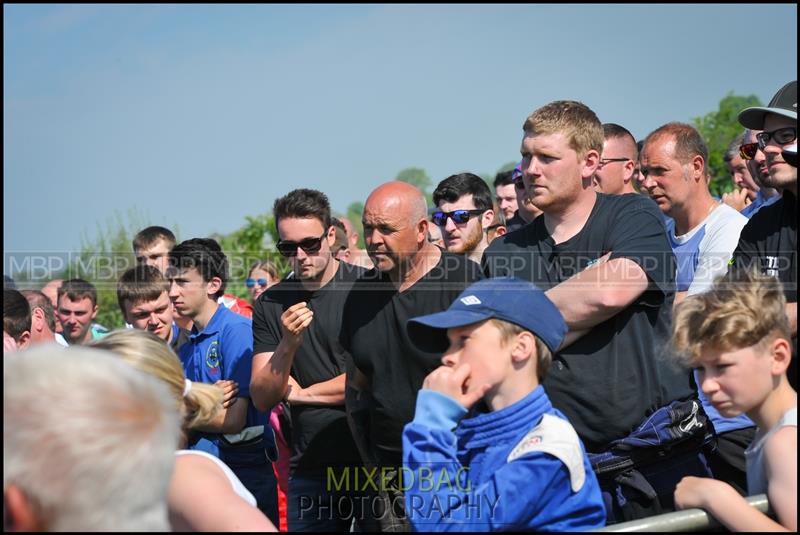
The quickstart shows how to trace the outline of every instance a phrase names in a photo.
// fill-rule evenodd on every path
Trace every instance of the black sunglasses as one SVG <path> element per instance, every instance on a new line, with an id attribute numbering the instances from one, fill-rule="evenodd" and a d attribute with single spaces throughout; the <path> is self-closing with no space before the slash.
<path id="1" fill-rule="evenodd" d="M 630 160 L 629 158 L 619 157 L 617 158 L 601 158 L 599 161 L 599 167 L 602 167 L 609 163 L 616 162 L 626 162 Z"/>
<path id="2" fill-rule="evenodd" d="M 795 141 L 797 136 L 795 127 L 783 127 L 770 132 L 761 132 L 755 135 L 759 146 L 763 150 L 768 145 L 771 139 L 781 146 Z"/>
<path id="3" fill-rule="evenodd" d="M 438 211 L 433 213 L 431 218 L 434 224 L 441 226 L 445 225 L 448 218 L 452 219 L 455 224 L 462 224 L 468 222 L 472 215 L 479 215 L 486 211 L 479 209 L 467 210 L 463 209 L 461 210 L 456 210 L 449 212 Z"/>
<path id="4" fill-rule="evenodd" d="M 288 258 L 296 256 L 298 247 L 303 250 L 306 254 L 311 255 L 317 254 L 320 250 L 322 245 L 322 240 L 327 236 L 328 232 L 327 230 L 318 238 L 308 238 L 304 239 L 299 242 L 291 241 L 285 241 L 281 240 L 275 245 L 281 255 Z"/>

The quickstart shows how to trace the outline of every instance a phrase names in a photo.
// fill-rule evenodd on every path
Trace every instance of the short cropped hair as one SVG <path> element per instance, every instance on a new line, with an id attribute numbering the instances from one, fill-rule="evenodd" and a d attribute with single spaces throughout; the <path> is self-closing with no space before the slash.
<path id="1" fill-rule="evenodd" d="M 690 124 L 677 122 L 672 122 L 661 126 L 652 132 L 645 138 L 644 144 L 646 148 L 646 145 L 653 140 L 664 136 L 675 138 L 675 158 L 682 163 L 686 164 L 696 156 L 701 156 L 705 162 L 704 169 L 704 176 L 708 176 L 708 158 L 709 152 L 706 144 L 698 130 Z"/>
<path id="2" fill-rule="evenodd" d="M 535 334 L 532 333 L 535 339 L 535 344 L 537 355 L 537 377 L 540 383 L 544 380 L 552 364 L 552 354 L 550 350 Z M 494 326 L 500 330 L 502 344 L 505 345 L 513 340 L 518 335 L 524 332 L 530 332 L 530 331 L 516 324 L 495 318 L 489 320 Z"/>
<path id="3" fill-rule="evenodd" d="M 104 351 L 82 346 L 63 348 L 48 344 L 27 351 L 4 355 L 3 432 L 4 487 L 18 486 L 34 506 L 37 515 L 48 531 L 169 531 L 167 499 L 180 433 L 179 415 L 165 385 L 126 365 Z"/>
<path id="4" fill-rule="evenodd" d="M 63 282 L 57 291 L 58 301 L 65 295 L 72 301 L 78 301 L 88 297 L 94 307 L 97 303 L 97 292 L 95 287 L 87 281 L 79 278 L 74 278 Z"/>
<path id="5" fill-rule="evenodd" d="M 635 138 L 627 128 L 615 123 L 604 123 L 602 127 L 605 140 L 612 139 L 623 139 L 627 141 L 633 149 L 632 160 L 635 162 L 638 158 L 638 146 Z"/>
<path id="6" fill-rule="evenodd" d="M 434 205 L 438 206 L 441 201 L 450 202 L 455 202 L 460 198 L 471 193 L 476 210 L 488 210 L 492 209 L 493 196 L 486 182 L 480 177 L 472 173 L 460 173 L 448 177 L 439 183 L 433 193 L 433 199 Z"/>
<path id="7" fill-rule="evenodd" d="M 273 215 L 275 219 L 276 228 L 281 218 L 315 218 L 319 220 L 327 230 L 331 225 L 331 214 L 330 205 L 327 196 L 323 193 L 317 190 L 303 188 L 293 190 L 286 195 L 275 200 L 273 207 Z"/>
<path id="8" fill-rule="evenodd" d="M 210 282 L 215 276 L 221 280 L 220 290 L 214 295 L 215 300 L 223 295 L 228 279 L 228 261 L 220 246 L 215 240 L 208 238 L 194 238 L 182 242 L 169 252 L 169 263 L 171 267 L 180 270 L 195 268 L 200 274 L 205 282 Z"/>
<path id="9" fill-rule="evenodd" d="M 513 183 L 513 170 L 508 170 L 506 171 L 498 172 L 495 177 L 493 184 L 494 187 L 512 185 Z"/>
<path id="10" fill-rule="evenodd" d="M 590 149 L 602 153 L 604 139 L 601 123 L 594 112 L 585 104 L 575 101 L 554 101 L 536 110 L 529 115 L 523 126 L 524 132 L 529 135 L 544 135 L 561 133 L 565 135 L 571 148 L 582 158 Z"/>
<path id="11" fill-rule="evenodd" d="M 120 278 L 117 284 L 117 296 L 119 306 L 124 316 L 126 312 L 126 303 L 135 304 L 147 301 L 153 301 L 158 299 L 164 291 L 169 294 L 170 284 L 167 278 L 163 275 L 159 269 L 150 265 L 140 264 L 127 270 Z"/>
<path id="12" fill-rule="evenodd" d="M 213 384 L 193 383 L 185 396 L 186 379 L 183 366 L 175 353 L 162 339 L 150 332 L 137 329 L 120 329 L 91 342 L 91 347 L 108 350 L 133 367 L 161 381 L 168 387 L 178 412 L 182 416 L 183 428 L 186 432 L 209 425 L 222 408 L 223 391 Z"/>
<path id="13" fill-rule="evenodd" d="M 52 303 L 49 298 L 40 291 L 28 289 L 21 292 L 28 302 L 32 313 L 35 308 L 41 308 L 50 331 L 55 332 L 56 326 L 54 309 Z"/>
<path id="14" fill-rule="evenodd" d="M 734 270 L 717 278 L 711 290 L 705 293 L 689 296 L 675 308 L 672 342 L 677 360 L 688 367 L 696 366 L 703 350 L 732 351 L 760 344 L 769 344 L 777 338 L 791 339 L 788 318 L 785 311 L 786 301 L 781 283 L 778 279 L 745 269 Z"/>
<path id="15" fill-rule="evenodd" d="M 743 131 L 733 139 L 726 149 L 725 153 L 723 157 L 723 161 L 728 164 L 738 155 L 740 151 L 740 147 L 744 142 L 745 136 L 747 132 Z"/>
<path id="16" fill-rule="evenodd" d="M 31 330 L 31 308 L 28 301 L 18 290 L 12 289 L 4 289 L 3 323 L 5 332 L 18 341 L 21 335 L 25 332 Z"/>
<path id="17" fill-rule="evenodd" d="M 176 237 L 169 229 L 159 226 L 149 226 L 136 234 L 132 241 L 132 246 L 134 251 L 138 251 L 142 249 L 146 249 L 154 245 L 157 241 L 162 240 L 166 241 L 168 244 L 168 248 L 171 249 L 176 245 Z"/>

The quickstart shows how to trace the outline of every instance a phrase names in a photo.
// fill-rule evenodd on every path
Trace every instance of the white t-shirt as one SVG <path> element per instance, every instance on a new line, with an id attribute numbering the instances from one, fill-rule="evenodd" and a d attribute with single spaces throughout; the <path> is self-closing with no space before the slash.
<path id="1" fill-rule="evenodd" d="M 698 225 L 682 236 L 675 236 L 675 222 L 671 219 L 666 221 L 668 237 L 678 263 L 677 283 L 679 291 L 688 291 L 688 296 L 710 290 L 715 277 L 727 272 L 729 261 L 738 243 L 740 234 L 748 219 L 728 205 L 720 204 Z"/>
<path id="2" fill-rule="evenodd" d="M 220 467 L 229 480 L 234 491 L 238 495 L 255 508 L 257 505 L 257 501 L 250 491 L 244 486 L 238 478 L 228 466 L 218 458 L 203 451 L 197 450 L 177 450 L 175 455 L 198 455 L 211 460 Z"/>

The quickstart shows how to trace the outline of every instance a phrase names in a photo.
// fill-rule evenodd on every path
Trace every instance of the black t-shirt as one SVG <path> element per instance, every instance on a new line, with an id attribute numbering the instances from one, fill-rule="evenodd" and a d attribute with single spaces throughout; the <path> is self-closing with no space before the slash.
<path id="1" fill-rule="evenodd" d="M 625 437 L 654 410 L 674 400 L 691 396 L 693 389 L 689 373 L 668 362 L 666 351 L 670 337 L 671 315 L 675 286 L 676 265 L 661 213 L 653 201 L 637 194 L 613 195 L 598 194 L 593 210 L 582 230 L 570 239 L 556 245 L 546 229 L 544 217 L 540 217 L 524 228 L 494 240 L 484 253 L 483 264 L 486 274 L 492 276 L 513 276 L 532 281 L 543 290 L 547 290 L 585 269 L 608 252 L 612 252 L 610 259 L 625 258 L 632 260 L 644 270 L 650 282 L 649 288 L 632 304 L 611 318 L 597 325 L 574 343 L 555 355 L 553 364 L 544 381 L 545 388 L 554 405 L 568 417 L 590 452 L 603 451 L 610 441 Z"/>
<path id="2" fill-rule="evenodd" d="M 285 310 L 296 303 L 305 301 L 314 313 L 313 321 L 304 332 L 302 344 L 296 352 L 290 374 L 303 388 L 332 379 L 344 373 L 348 356 L 338 339 L 345 300 L 355 280 L 366 271 L 362 268 L 341 262 L 334 277 L 323 287 L 313 292 L 304 289 L 299 280 L 292 278 L 283 280 L 263 293 L 255 303 L 253 320 L 254 354 L 275 351 L 281 339 L 281 316 Z M 292 470 L 298 472 L 309 471 L 318 472 L 328 466 L 360 466 L 360 459 L 347 422 L 344 404 L 337 406 L 320 406 L 291 404 L 292 430 Z"/>
<path id="3" fill-rule="evenodd" d="M 750 269 L 755 264 L 763 275 L 777 276 L 782 283 L 787 303 L 797 303 L 797 199 L 791 191 L 784 191 L 781 199 L 771 205 L 762 208 L 750 219 L 741 232 L 740 239 L 733 256 L 732 265 L 736 268 Z M 792 339 L 793 353 L 787 375 L 793 387 L 797 385 L 797 336 Z"/>
<path id="4" fill-rule="evenodd" d="M 412 318 L 445 310 L 469 284 L 481 278 L 480 266 L 462 255 L 456 255 L 442 251 L 440 261 L 426 274 L 409 288 L 400 293 L 385 274 L 373 268 L 355 283 L 346 303 L 341 336 L 342 344 L 349 349 L 358 370 L 371 380 L 375 404 L 370 411 L 370 445 L 380 464 L 398 466 L 402 461 L 402 429 L 414 416 L 416 397 L 424 379 L 431 371 L 441 365 L 441 354 L 428 353 L 417 349 L 409 339 L 406 329 L 406 322 Z"/>

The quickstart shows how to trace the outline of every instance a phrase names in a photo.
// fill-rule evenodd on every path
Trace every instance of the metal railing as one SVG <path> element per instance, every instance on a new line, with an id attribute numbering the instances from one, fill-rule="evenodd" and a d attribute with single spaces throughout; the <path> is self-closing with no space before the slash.
<path id="1" fill-rule="evenodd" d="M 725 528 L 715 518 L 702 509 L 693 508 L 626 522 L 611 525 L 595 530 L 601 532 L 679 532 L 702 531 L 717 528 Z M 770 509 L 766 494 L 761 494 L 745 498 L 747 502 L 759 511 L 774 518 L 774 514 Z"/>

